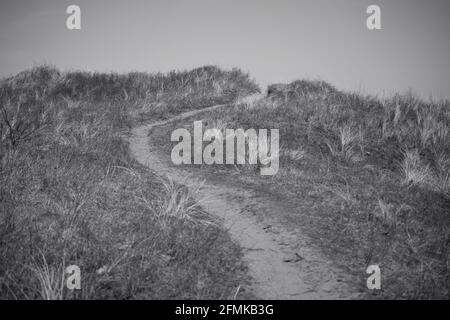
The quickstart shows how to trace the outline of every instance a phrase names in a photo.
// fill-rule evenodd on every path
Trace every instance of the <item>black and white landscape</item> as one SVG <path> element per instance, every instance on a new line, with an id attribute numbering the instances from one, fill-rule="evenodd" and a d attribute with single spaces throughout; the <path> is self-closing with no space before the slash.
<path id="1" fill-rule="evenodd" d="M 444 1 L 290 1 L 205 1 L 18 1 L 1 1 L 0 7 L 0 300 L 81 299 L 213 300 L 393 299 L 448 299 L 450 295 L 450 124 L 449 4 Z"/>

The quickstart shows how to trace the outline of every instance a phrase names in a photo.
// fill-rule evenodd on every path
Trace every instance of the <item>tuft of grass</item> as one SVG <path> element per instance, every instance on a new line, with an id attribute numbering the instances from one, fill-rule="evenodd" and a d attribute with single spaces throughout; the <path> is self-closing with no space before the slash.
<path id="1" fill-rule="evenodd" d="M 330 142 L 326 142 L 332 156 L 338 158 L 342 159 L 348 162 L 356 162 L 360 160 L 356 148 L 359 141 L 360 137 L 359 133 L 354 130 L 350 125 L 346 124 L 339 128 L 338 135 L 339 139 L 337 145 Z"/>
<path id="2" fill-rule="evenodd" d="M 404 176 L 403 180 L 403 184 L 408 185 L 426 186 L 430 184 L 432 179 L 432 175 L 431 170 L 429 166 L 424 164 L 421 160 L 417 149 L 413 149 L 415 150 L 405 152 L 405 156 L 401 168 Z"/>
<path id="3" fill-rule="evenodd" d="M 60 266 L 49 265 L 47 262 L 44 254 L 41 253 L 42 257 L 40 262 L 35 262 L 33 266 L 30 267 L 30 269 L 34 274 L 39 284 L 40 289 L 39 291 L 40 295 L 40 299 L 45 300 L 61 300 L 64 298 L 65 276 L 65 267 L 63 262 Z"/>
<path id="4" fill-rule="evenodd" d="M 161 182 L 165 190 L 169 196 L 164 199 L 158 211 L 157 216 L 162 219 L 167 219 L 173 217 L 195 223 L 210 224 L 213 219 L 203 219 L 198 216 L 201 206 L 202 199 L 198 199 L 199 192 L 202 187 L 202 183 L 195 186 L 187 187 L 184 184 L 180 185 L 176 183 L 170 178 L 167 179 L 162 179 Z"/>

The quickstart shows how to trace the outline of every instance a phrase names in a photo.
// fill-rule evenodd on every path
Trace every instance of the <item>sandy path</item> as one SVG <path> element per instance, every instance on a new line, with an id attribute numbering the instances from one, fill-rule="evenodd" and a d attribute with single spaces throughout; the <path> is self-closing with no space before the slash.
<path id="1" fill-rule="evenodd" d="M 223 219 L 225 227 L 231 235 L 244 249 L 244 259 L 248 266 L 250 275 L 254 281 L 251 289 L 260 299 L 348 299 L 357 297 L 356 291 L 350 289 L 345 273 L 335 267 L 320 254 L 319 250 L 313 248 L 299 232 L 287 232 L 276 220 L 259 222 L 255 214 L 264 210 L 269 210 L 275 217 L 277 210 L 287 210 L 274 201 L 265 198 L 250 190 L 229 186 L 215 182 L 207 182 L 198 195 L 203 199 L 202 205 L 206 211 Z M 197 178 L 186 179 L 186 172 L 179 168 L 175 168 L 166 163 L 151 145 L 151 139 L 148 135 L 150 129 L 175 121 L 190 117 L 205 111 L 210 111 L 224 106 L 218 105 L 209 108 L 187 112 L 171 119 L 137 127 L 133 129 L 129 140 L 132 154 L 141 163 L 160 175 L 165 175 L 180 183 L 189 184 L 199 183 Z"/>

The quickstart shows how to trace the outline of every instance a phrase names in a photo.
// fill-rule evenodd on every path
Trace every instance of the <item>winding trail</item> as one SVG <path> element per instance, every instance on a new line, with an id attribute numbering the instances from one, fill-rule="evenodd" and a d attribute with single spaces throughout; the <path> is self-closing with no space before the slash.
<path id="1" fill-rule="evenodd" d="M 238 242 L 244 251 L 244 259 L 248 267 L 253 283 L 251 289 L 260 299 L 349 299 L 358 297 L 356 291 L 351 288 L 355 286 L 349 285 L 347 274 L 338 269 L 323 257 L 319 250 L 311 245 L 309 240 L 302 235 L 300 231 L 288 231 L 279 224 L 276 219 L 260 221 L 257 214 L 263 211 L 270 212 L 275 218 L 277 211 L 288 210 L 275 200 L 259 195 L 255 191 L 228 185 L 224 183 L 207 181 L 198 196 L 202 199 L 202 207 L 209 213 L 222 218 L 224 226 L 229 232 L 234 240 Z M 199 183 L 199 179 L 194 177 L 186 178 L 187 174 L 181 167 L 174 167 L 162 160 L 162 156 L 158 154 L 157 148 L 152 147 L 149 131 L 153 128 L 194 116 L 203 112 L 225 107 L 225 105 L 218 105 L 208 108 L 187 112 L 170 119 L 140 126 L 133 129 L 129 138 L 131 153 L 138 161 L 159 175 L 169 177 L 175 181 L 187 185 Z"/>

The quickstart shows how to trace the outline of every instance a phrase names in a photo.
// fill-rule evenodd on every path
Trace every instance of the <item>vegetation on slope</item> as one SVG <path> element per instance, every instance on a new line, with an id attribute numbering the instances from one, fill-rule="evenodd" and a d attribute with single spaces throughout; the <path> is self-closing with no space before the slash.
<path id="1" fill-rule="evenodd" d="M 231 298 L 245 279 L 244 268 L 240 261 L 240 249 L 218 225 L 214 224 L 195 201 L 191 190 L 156 177 L 129 157 L 128 146 L 124 137 L 134 122 L 162 118 L 185 110 L 234 101 L 238 96 L 257 91 L 257 86 L 240 70 L 223 71 L 215 67 L 203 67 L 191 71 L 162 74 L 131 73 L 123 75 L 80 72 L 61 72 L 51 67 L 41 65 L 0 82 L 0 298 L 5 299 L 141 298 L 158 299 Z M 81 268 L 81 290 L 68 290 L 64 285 L 64 267 L 75 264 Z"/>
<path id="2" fill-rule="evenodd" d="M 220 129 L 253 128 L 280 129 L 280 171 L 274 176 L 264 177 L 259 175 L 259 165 L 202 165 L 202 170 L 240 180 L 259 189 L 263 188 L 273 194 L 277 194 L 299 210 L 297 215 L 280 217 L 288 226 L 296 225 L 312 236 L 333 259 L 359 277 L 362 290 L 372 295 L 387 298 L 448 298 L 450 294 L 450 249 L 450 102 L 425 102 L 408 93 L 382 100 L 375 97 L 343 92 L 324 82 L 303 80 L 284 85 L 273 85 L 268 88 L 269 95 L 241 101 L 234 108 L 205 115 L 204 122 Z M 370 291 L 365 288 L 366 269 L 369 264 L 379 264 L 382 272 L 382 291 Z M 167 146 L 167 132 L 160 132 L 159 137 L 160 143 L 169 155 L 171 145 Z M 175 124 L 165 129 L 169 131 L 183 124 Z"/>

